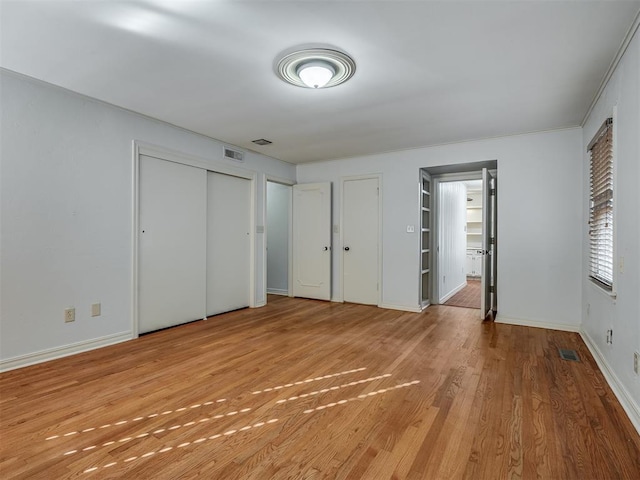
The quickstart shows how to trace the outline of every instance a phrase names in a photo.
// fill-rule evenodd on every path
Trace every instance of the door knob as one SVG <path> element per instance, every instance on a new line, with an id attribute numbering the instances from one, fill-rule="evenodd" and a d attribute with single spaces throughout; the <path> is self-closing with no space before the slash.
<path id="1" fill-rule="evenodd" d="M 346 251 L 349 251 L 350 249 L 350 247 L 346 246 L 348 247 L 344 247 L 345 252 Z"/>

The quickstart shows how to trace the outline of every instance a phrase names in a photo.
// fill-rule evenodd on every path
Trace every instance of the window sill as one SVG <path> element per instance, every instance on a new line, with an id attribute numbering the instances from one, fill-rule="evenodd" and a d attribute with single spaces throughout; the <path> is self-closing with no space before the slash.
<path id="1" fill-rule="evenodd" d="M 596 281 L 590 278 L 588 278 L 588 282 L 592 287 L 592 289 L 598 292 L 602 295 L 611 300 L 615 302 L 617 298 L 617 293 L 613 290 L 609 291 L 604 288 Z"/>

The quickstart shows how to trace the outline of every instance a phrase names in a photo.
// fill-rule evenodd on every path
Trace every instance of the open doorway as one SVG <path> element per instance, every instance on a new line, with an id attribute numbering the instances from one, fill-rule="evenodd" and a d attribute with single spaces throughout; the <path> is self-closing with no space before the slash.
<path id="1" fill-rule="evenodd" d="M 450 196 L 452 191 L 462 197 L 462 201 L 456 204 L 459 210 L 457 217 L 462 217 L 457 230 L 453 228 L 450 215 L 445 215 L 445 206 L 441 200 L 440 218 L 441 226 L 439 230 L 440 236 L 458 237 L 447 243 L 441 242 L 440 254 L 442 258 L 440 265 L 445 264 L 443 260 L 453 258 L 464 265 L 463 273 L 460 277 L 459 285 L 452 285 L 448 291 L 443 287 L 440 294 L 444 296 L 439 300 L 445 305 L 481 309 L 482 235 L 482 180 L 473 180 L 443 183 L 439 196 L 443 200 Z M 451 207 L 451 201 L 447 206 Z"/>
<path id="2" fill-rule="evenodd" d="M 292 209 L 292 186 L 267 179 L 266 186 L 266 293 L 280 295 L 291 296 L 291 273 L 292 263 L 291 254 L 292 250 L 291 241 Z"/>
<path id="3" fill-rule="evenodd" d="M 430 234 L 422 239 L 421 254 L 428 256 L 430 287 L 426 288 L 422 275 L 422 304 L 443 304 L 478 309 L 481 319 L 497 309 L 496 274 L 497 252 L 496 233 L 497 161 L 459 165 L 451 165 L 421 169 L 421 179 L 428 177 L 431 188 L 430 194 L 431 200 L 429 211 L 433 213 L 429 225 L 421 225 Z M 422 268 L 426 264 L 423 257 Z M 429 296 L 425 303 L 425 295 Z"/>

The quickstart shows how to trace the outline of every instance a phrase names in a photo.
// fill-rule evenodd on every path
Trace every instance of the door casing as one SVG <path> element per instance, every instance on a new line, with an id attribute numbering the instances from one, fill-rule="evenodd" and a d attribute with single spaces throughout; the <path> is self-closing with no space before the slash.
<path id="1" fill-rule="evenodd" d="M 475 164 L 465 164 L 460 166 L 461 172 L 443 173 L 432 173 L 432 201 L 431 230 L 432 236 L 430 252 L 430 265 L 433 272 L 433 279 L 439 278 L 438 264 L 437 243 L 438 234 L 437 227 L 439 219 L 439 207 L 437 203 L 439 184 L 444 181 L 448 182 L 453 181 L 478 180 L 482 180 L 482 167 L 489 167 L 488 162 L 477 163 L 479 168 L 470 168 L 467 166 Z M 436 303 L 439 296 L 438 285 L 438 281 L 433 281 L 432 284 L 431 294 L 432 304 Z M 497 247 L 493 255 L 494 271 L 496 273 L 497 257 Z M 497 166 L 494 166 L 488 170 L 497 179 Z M 444 167 L 431 167 L 425 169 L 428 171 L 437 170 Z M 497 219 L 498 206 L 496 201 L 494 213 Z M 492 307 L 495 310 L 497 306 L 494 300 Z M 498 232 L 495 228 L 496 246 Z M 447 169 L 454 168 L 457 166 L 446 166 Z M 494 273 L 494 283 L 498 275 Z M 497 292 L 494 293 L 494 299 L 497 298 Z M 418 254 L 420 254 L 420 250 L 418 245 Z M 496 291 L 498 285 L 494 285 Z"/>

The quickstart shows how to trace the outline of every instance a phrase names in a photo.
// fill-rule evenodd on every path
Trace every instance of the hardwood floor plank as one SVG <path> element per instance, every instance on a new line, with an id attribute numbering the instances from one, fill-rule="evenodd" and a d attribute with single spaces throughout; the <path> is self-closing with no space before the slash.
<path id="1" fill-rule="evenodd" d="M 0 477 L 4 479 L 193 479 L 452 479 L 538 478 L 563 479 L 640 479 L 640 438 L 623 412 L 578 334 L 480 322 L 476 310 L 436 305 L 419 314 L 380 309 L 375 307 L 270 296 L 267 307 L 233 312 L 142 336 L 132 341 L 0 374 Z M 575 363 L 559 359 L 557 347 L 577 349 L 582 361 Z"/>

